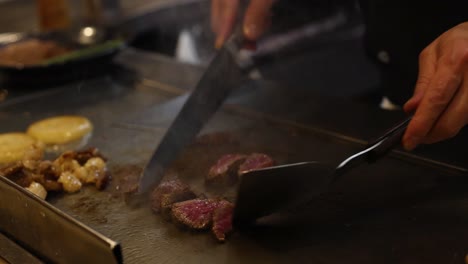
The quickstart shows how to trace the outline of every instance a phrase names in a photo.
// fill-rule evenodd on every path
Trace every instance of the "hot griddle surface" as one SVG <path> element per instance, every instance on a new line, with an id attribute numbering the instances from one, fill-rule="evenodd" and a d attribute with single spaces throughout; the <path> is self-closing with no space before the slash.
<path id="1" fill-rule="evenodd" d="M 467 201 L 459 182 L 453 178 L 458 183 L 444 182 L 449 177 L 444 172 L 403 161 L 389 158 L 371 166 L 362 168 L 349 175 L 335 188 L 331 194 L 309 204 L 306 211 L 301 208 L 292 210 L 283 215 L 287 220 L 246 231 L 234 233 L 226 244 L 218 244 L 209 233 L 194 233 L 181 230 L 151 212 L 148 206 L 133 209 L 125 204 L 123 196 L 118 190 L 121 177 L 130 171 L 137 173 L 150 154 L 150 146 L 154 146 L 174 115 L 166 111 L 164 116 L 156 109 L 142 113 L 142 120 L 134 119 L 133 123 L 118 123 L 114 128 L 107 130 L 107 142 L 97 140 L 92 144 L 105 146 L 114 169 L 114 181 L 105 192 L 97 192 L 91 187 L 78 194 L 61 197 L 51 201 L 54 205 L 101 232 L 122 243 L 125 261 L 129 263 L 148 263 L 152 262 L 171 263 L 276 263 L 296 262 L 341 263 L 413 263 L 417 262 L 438 263 L 455 258 L 461 260 L 465 252 L 468 233 L 464 227 L 468 216 L 463 201 Z M 201 134 L 200 138 L 185 151 L 169 170 L 170 174 L 175 173 L 198 193 L 217 195 L 204 187 L 203 180 L 209 168 L 221 154 L 239 152 L 243 153 L 262 152 L 270 154 L 280 163 L 307 160 L 322 160 L 336 162 L 360 147 L 310 130 L 283 125 L 257 118 L 224 111 L 218 114 Z M 234 197 L 233 188 L 223 194 L 230 200 Z M 130 164 L 124 161 L 129 155 L 135 160 Z M 154 118 L 159 115 L 159 122 L 147 122 Z M 131 143 L 122 143 L 131 138 Z"/>
<path id="2" fill-rule="evenodd" d="M 132 208 L 125 203 L 120 187 L 121 178 L 129 173 L 138 173 L 167 128 L 180 105 L 180 101 L 165 106 L 164 111 L 157 107 L 146 111 L 136 102 L 152 102 L 147 98 L 151 93 L 114 87 L 108 98 L 99 92 L 87 94 L 93 100 L 73 99 L 53 105 L 49 103 L 61 98 L 61 93 L 48 95 L 46 100 L 25 105 L 22 119 L 17 119 L 18 108 L 3 108 L 1 121 L 11 126 L 1 130 L 24 129 L 28 122 L 47 116 L 65 113 L 87 115 L 95 125 L 95 132 L 88 145 L 99 147 L 109 160 L 114 179 L 105 191 L 99 192 L 92 187 L 87 187 L 77 194 L 51 197 L 49 201 L 58 208 L 114 240 L 121 242 L 125 263 L 366 263 L 460 263 L 468 251 L 468 203 L 467 184 L 444 171 L 389 157 L 371 166 L 364 167 L 347 176 L 333 189 L 333 193 L 322 200 L 309 204 L 307 210 L 291 210 L 292 217 L 302 215 L 289 224 L 263 226 L 257 229 L 234 233 L 226 244 L 218 244 L 209 233 L 195 233 L 183 231 L 152 213 L 149 207 Z M 190 146 L 170 168 L 198 192 L 205 192 L 203 178 L 211 164 L 222 154 L 236 152 L 266 152 L 281 162 L 312 160 L 336 162 L 361 147 L 315 130 L 276 122 L 229 108 L 217 114 L 201 134 L 208 135 Z M 217 140 L 212 133 L 220 133 L 227 136 Z M 124 110 L 131 111 L 132 115 L 125 116 Z M 225 194 L 232 199 L 232 191 Z M 65 104 L 74 108 L 64 109 Z M 47 112 L 42 108 L 47 104 Z"/>

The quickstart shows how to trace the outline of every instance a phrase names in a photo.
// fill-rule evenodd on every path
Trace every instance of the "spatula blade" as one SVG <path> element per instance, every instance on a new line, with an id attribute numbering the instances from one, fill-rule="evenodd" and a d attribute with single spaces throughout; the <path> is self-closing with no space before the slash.
<path id="1" fill-rule="evenodd" d="M 332 178 L 334 167 L 318 162 L 304 162 L 273 167 L 252 171 L 243 175 L 239 185 L 234 211 L 233 220 L 235 226 L 242 226 L 252 224 L 260 217 L 268 215 L 278 211 L 290 205 L 321 193 L 326 190 Z"/>

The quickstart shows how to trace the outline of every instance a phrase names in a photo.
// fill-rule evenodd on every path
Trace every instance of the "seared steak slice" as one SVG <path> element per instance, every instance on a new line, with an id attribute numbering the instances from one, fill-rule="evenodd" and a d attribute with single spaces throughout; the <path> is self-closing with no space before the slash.
<path id="1" fill-rule="evenodd" d="M 188 186 L 180 181 L 181 180 L 175 179 L 177 180 L 171 180 L 165 181 L 159 184 L 153 191 L 151 195 L 151 206 L 152 210 L 156 213 L 160 213 L 161 209 L 162 202 L 163 196 L 168 194 L 175 193 L 192 193 Z M 168 201 L 174 198 L 166 198 Z M 174 195 L 177 196 L 179 195 Z"/>
<path id="2" fill-rule="evenodd" d="M 246 157 L 245 155 L 237 154 L 228 154 L 221 157 L 216 163 L 216 164 L 211 167 L 205 181 L 207 184 L 218 185 L 230 185 L 235 183 L 237 179 L 237 172 L 241 164 L 245 161 Z"/>
<path id="3" fill-rule="evenodd" d="M 227 234 L 229 234 L 232 230 L 232 217 L 234 208 L 234 204 L 228 201 L 223 200 L 219 202 L 217 207 L 213 213 L 213 222 L 212 231 L 218 241 L 224 242 Z"/>
<path id="4" fill-rule="evenodd" d="M 272 158 L 265 154 L 259 153 L 253 153 L 248 156 L 244 163 L 241 164 L 238 171 L 238 175 L 241 176 L 241 175 L 250 171 L 265 168 L 270 167 L 275 165 L 275 161 Z"/>
<path id="5" fill-rule="evenodd" d="M 172 210 L 172 205 L 175 203 L 182 202 L 188 200 L 197 198 L 196 197 L 196 196 L 190 189 L 186 188 L 182 189 L 179 189 L 167 194 L 162 195 L 161 201 L 160 204 L 160 208 L 159 210 L 164 219 L 169 220 L 172 218 L 171 212 Z"/>
<path id="6" fill-rule="evenodd" d="M 209 199 L 193 199 L 195 200 L 190 200 L 173 204 L 172 207 L 172 218 L 175 223 L 188 228 L 195 230 L 202 230 L 210 228 L 213 218 L 213 211 L 218 207 L 219 200 Z"/>

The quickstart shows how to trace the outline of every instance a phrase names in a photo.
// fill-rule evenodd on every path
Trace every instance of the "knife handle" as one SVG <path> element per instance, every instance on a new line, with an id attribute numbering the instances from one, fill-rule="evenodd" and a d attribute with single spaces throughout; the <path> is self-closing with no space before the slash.
<path id="1" fill-rule="evenodd" d="M 368 162 L 374 162 L 387 154 L 387 153 L 398 145 L 399 145 L 409 123 L 412 119 L 412 116 L 410 116 L 390 129 L 383 135 L 377 139 L 373 141 L 368 145 L 368 149 L 372 147 L 372 151 L 368 152 L 366 157 Z"/>

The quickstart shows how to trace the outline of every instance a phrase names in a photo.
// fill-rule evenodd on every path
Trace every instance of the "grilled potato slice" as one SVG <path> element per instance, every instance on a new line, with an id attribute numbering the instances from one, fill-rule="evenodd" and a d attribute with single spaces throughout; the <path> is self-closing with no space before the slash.
<path id="1" fill-rule="evenodd" d="M 87 118 L 80 116 L 57 116 L 38 121 L 30 125 L 27 131 L 27 134 L 40 141 L 48 145 L 61 144 L 67 144 L 72 142 L 81 140 L 85 136 L 89 135 L 93 128 L 92 124 Z"/>
<path id="2" fill-rule="evenodd" d="M 24 133 L 14 132 L 10 133 L 0 134 L 0 164 L 5 164 L 21 160 L 27 150 L 31 148 L 36 142 L 36 140 L 30 136 Z"/>

